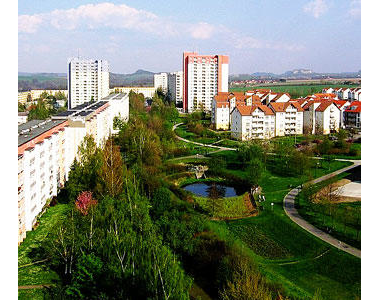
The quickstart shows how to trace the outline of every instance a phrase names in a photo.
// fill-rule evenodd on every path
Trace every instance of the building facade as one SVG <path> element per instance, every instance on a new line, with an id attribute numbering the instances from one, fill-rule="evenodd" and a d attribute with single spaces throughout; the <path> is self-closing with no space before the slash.
<path id="1" fill-rule="evenodd" d="M 111 126 L 111 134 L 115 134 L 115 133 L 119 132 L 119 129 L 115 128 L 114 123 L 114 119 L 117 118 L 123 121 L 127 122 L 129 118 L 129 98 L 128 94 L 123 93 L 120 93 L 116 94 L 111 94 L 101 100 L 109 102 L 110 108 L 110 114 L 109 118 L 112 123 Z"/>
<path id="2" fill-rule="evenodd" d="M 105 101 L 90 102 L 79 105 L 72 109 L 60 113 L 47 120 L 34 120 L 18 126 L 18 192 L 19 244 L 25 237 L 26 231 L 31 230 L 48 200 L 57 195 L 59 188 L 63 186 L 68 178 L 71 165 L 78 156 L 78 149 L 85 136 L 92 135 L 97 146 L 102 147 L 107 139 L 112 133 L 114 116 L 118 116 L 127 121 L 129 117 L 129 104 L 127 94 L 114 94 Z"/>
<path id="3" fill-rule="evenodd" d="M 362 129 L 361 128 L 361 102 L 359 101 L 353 101 L 349 106 L 345 108 L 344 113 L 344 119 L 345 127 L 350 128 Z"/>
<path id="4" fill-rule="evenodd" d="M 267 139 L 271 138 L 275 136 L 275 116 L 273 112 L 270 108 L 265 105 L 255 105 L 249 106 L 239 105 L 234 108 L 231 114 L 232 118 L 231 127 L 231 136 L 242 141 L 254 139 Z"/>
<path id="5" fill-rule="evenodd" d="M 175 102 L 176 106 L 182 107 L 183 97 L 183 73 L 182 71 L 178 71 L 176 72 L 168 73 L 168 93 L 170 93 L 171 99 Z"/>
<path id="6" fill-rule="evenodd" d="M 109 63 L 105 60 L 95 60 L 91 59 L 71 58 L 68 63 L 68 108 L 71 109 L 83 103 L 91 101 L 94 102 L 98 101 L 109 94 Z"/>
<path id="7" fill-rule="evenodd" d="M 144 95 L 145 98 L 152 98 L 154 95 L 156 91 L 155 87 L 114 87 L 114 88 L 110 90 L 110 92 L 119 93 L 124 93 L 129 94 L 131 90 L 132 91 L 138 94 L 140 93 Z"/>
<path id="8" fill-rule="evenodd" d="M 332 100 L 320 101 L 316 101 L 314 100 L 309 102 L 303 107 L 304 111 L 304 129 L 305 133 L 318 134 L 327 134 L 339 131 L 340 119 L 340 110 L 336 104 Z"/>
<path id="9" fill-rule="evenodd" d="M 303 134 L 303 109 L 298 102 L 272 102 L 267 107 L 271 108 L 275 115 L 275 136 L 281 136 L 292 135 Z"/>
<path id="10" fill-rule="evenodd" d="M 168 89 L 168 74 L 166 73 L 162 73 L 158 74 L 154 74 L 154 87 L 156 91 L 159 88 L 161 88 L 164 93 L 167 93 Z"/>
<path id="11" fill-rule="evenodd" d="M 34 120 L 18 126 L 18 132 L 18 212 L 19 220 L 19 244 L 24 239 L 27 231 L 31 230 L 43 208 L 48 200 L 57 195 L 59 187 L 63 185 L 66 178 L 67 171 L 64 163 L 66 152 L 66 137 L 68 122 L 64 120 Z"/>
<path id="12" fill-rule="evenodd" d="M 200 109 L 210 112 L 213 96 L 220 92 L 228 92 L 228 73 L 229 57 L 224 55 L 199 55 L 195 52 L 183 52 L 183 110 L 186 112 L 191 112 Z"/>

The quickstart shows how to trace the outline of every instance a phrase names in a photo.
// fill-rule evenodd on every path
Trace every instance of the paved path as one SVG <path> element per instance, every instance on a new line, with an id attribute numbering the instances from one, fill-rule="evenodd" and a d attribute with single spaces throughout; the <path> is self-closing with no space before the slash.
<path id="1" fill-rule="evenodd" d="M 18 286 L 18 289 L 40 289 L 51 286 L 51 284 L 44 284 L 42 285 L 32 285 Z"/>
<path id="2" fill-rule="evenodd" d="M 355 256 L 361 258 L 361 250 L 353 247 L 340 241 L 309 223 L 300 216 L 297 210 L 294 206 L 295 198 L 300 191 L 300 186 L 291 190 L 285 197 L 283 201 L 285 213 L 288 215 L 291 220 L 307 231 L 331 245 L 339 249 Z M 359 165 L 361 165 L 361 161 L 353 161 L 354 164 L 331 173 L 311 181 L 309 183 L 318 183 L 325 180 L 349 170 Z"/>
<path id="3" fill-rule="evenodd" d="M 195 144 L 201 146 L 212 148 L 219 149 L 223 151 L 224 150 L 230 150 L 235 151 L 238 149 L 233 148 L 218 146 L 206 144 L 201 143 L 188 140 L 179 136 L 176 133 L 176 137 L 180 140 L 189 143 Z M 173 131 L 179 126 L 185 123 L 179 123 L 175 125 L 174 125 L 172 129 Z"/>

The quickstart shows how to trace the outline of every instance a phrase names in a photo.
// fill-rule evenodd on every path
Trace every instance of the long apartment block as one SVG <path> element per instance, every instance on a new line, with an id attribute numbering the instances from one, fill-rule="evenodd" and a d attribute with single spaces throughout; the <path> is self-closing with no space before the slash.
<path id="1" fill-rule="evenodd" d="M 63 187 L 69 175 L 70 167 L 77 155 L 78 148 L 86 135 L 92 135 L 97 145 L 101 147 L 113 132 L 113 122 L 115 115 L 127 122 L 129 111 L 128 94 L 111 94 L 100 101 L 84 103 L 66 111 L 53 116 L 48 120 L 35 120 L 27 122 L 18 126 L 18 194 L 19 228 L 19 244 L 24 240 L 27 231 L 31 230 L 47 201 L 58 194 L 59 188 Z"/>

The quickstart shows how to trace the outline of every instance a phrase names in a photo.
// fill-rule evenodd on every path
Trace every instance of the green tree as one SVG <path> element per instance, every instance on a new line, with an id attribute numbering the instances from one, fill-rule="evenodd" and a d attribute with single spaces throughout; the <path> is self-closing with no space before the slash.
<path id="1" fill-rule="evenodd" d="M 101 151 L 102 163 L 98 173 L 98 177 L 97 190 L 99 194 L 104 195 L 109 195 L 112 197 L 117 197 L 122 192 L 123 188 L 123 164 L 119 148 L 119 146 L 115 144 L 112 138 L 111 138 L 106 141 L 105 148 Z"/>
<path id="2" fill-rule="evenodd" d="M 45 103 L 41 100 L 37 100 L 37 105 L 31 107 L 31 108 L 28 115 L 28 121 L 36 119 L 40 120 L 44 120 L 50 117 L 51 113 L 49 111 L 46 107 Z"/>
<path id="3" fill-rule="evenodd" d="M 258 185 L 260 179 L 262 175 L 263 170 L 263 166 L 262 161 L 256 158 L 252 158 L 250 161 L 246 170 L 247 176 L 247 180 L 253 190 L 254 189 L 259 186 Z"/>

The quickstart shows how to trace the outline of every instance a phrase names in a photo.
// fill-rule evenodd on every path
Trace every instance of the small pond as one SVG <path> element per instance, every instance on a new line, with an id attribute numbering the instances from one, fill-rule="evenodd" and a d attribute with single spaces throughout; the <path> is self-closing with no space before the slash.
<path id="1" fill-rule="evenodd" d="M 226 184 L 211 182 L 200 182 L 196 183 L 190 184 L 182 188 L 198 196 L 205 197 L 210 197 L 212 196 L 216 198 L 230 197 L 237 196 L 243 194 L 243 191 L 240 191 L 234 187 L 225 185 Z"/>

